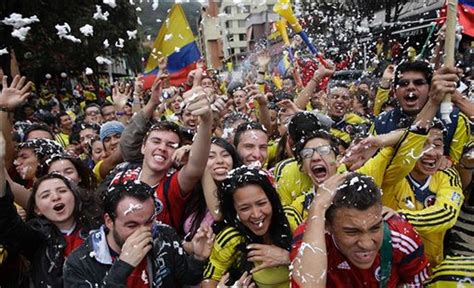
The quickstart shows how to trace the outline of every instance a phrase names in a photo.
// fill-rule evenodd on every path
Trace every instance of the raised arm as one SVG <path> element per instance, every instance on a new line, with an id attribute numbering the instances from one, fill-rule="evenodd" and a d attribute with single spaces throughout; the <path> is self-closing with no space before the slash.
<path id="1" fill-rule="evenodd" d="M 0 130 L 3 134 L 5 141 L 6 151 L 14 151 L 14 147 L 11 136 L 12 130 L 11 123 L 9 117 L 9 112 L 12 111 L 26 100 L 30 94 L 32 82 L 25 83 L 26 81 L 26 77 L 21 77 L 18 75 L 14 77 L 14 79 L 9 87 L 7 81 L 8 76 L 3 76 L 2 83 L 2 91 L 0 95 Z M 7 169 L 10 168 L 13 163 L 13 153 L 8 153 L 5 156 L 5 164 Z"/>
<path id="2" fill-rule="evenodd" d="M 188 163 L 182 168 L 179 174 L 178 179 L 181 190 L 182 196 L 186 197 L 190 193 L 201 178 L 208 159 L 211 142 L 210 140 L 212 127 L 212 115 L 210 105 L 206 94 L 200 86 L 198 86 L 186 92 L 183 96 L 185 105 L 187 105 L 187 109 L 194 115 L 199 116 L 199 125 L 191 149 Z"/>
<path id="3" fill-rule="evenodd" d="M 144 158 L 140 151 L 144 137 L 149 128 L 150 120 L 153 116 L 154 112 L 160 103 L 161 87 L 162 80 L 157 76 L 152 87 L 152 94 L 149 100 L 142 110 L 133 116 L 123 132 L 120 141 L 120 147 L 124 161 L 133 162 L 140 161 Z"/>
<path id="4" fill-rule="evenodd" d="M 0 133 L 0 198 L 4 197 L 6 194 L 6 173 L 5 160 L 6 148 L 4 136 Z"/>
<path id="5" fill-rule="evenodd" d="M 326 287 L 328 260 L 327 250 L 325 238 L 325 214 L 330 205 L 338 187 L 347 175 L 343 174 L 335 174 L 328 179 L 319 187 L 310 209 L 307 222 L 302 241 L 298 248 L 297 254 L 293 262 L 293 268 L 292 277 L 300 287 Z M 294 245 L 292 249 L 296 249 Z"/>
<path id="6" fill-rule="evenodd" d="M 222 211 L 220 211 L 219 201 L 217 197 L 217 186 L 214 180 L 211 175 L 207 169 L 205 169 L 201 181 L 205 199 L 207 207 L 212 216 L 215 221 L 222 221 Z"/>
<path id="7" fill-rule="evenodd" d="M 295 103 L 298 108 L 305 110 L 307 105 L 310 100 L 313 93 L 315 89 L 319 84 L 325 77 L 329 77 L 333 74 L 335 70 L 335 66 L 328 63 L 330 65 L 328 69 L 323 65 L 319 65 L 318 69 L 314 72 L 313 76 L 302 91 L 299 94 L 295 100 Z"/>

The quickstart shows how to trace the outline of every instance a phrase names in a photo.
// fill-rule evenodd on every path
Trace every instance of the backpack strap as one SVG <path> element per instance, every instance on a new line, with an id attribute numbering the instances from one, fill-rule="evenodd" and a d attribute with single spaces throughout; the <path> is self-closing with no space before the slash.
<path id="1" fill-rule="evenodd" d="M 166 177 L 164 183 L 163 190 L 164 198 L 168 212 L 170 216 L 170 223 L 173 228 L 177 229 L 176 223 L 175 222 L 175 218 L 174 220 L 173 215 L 171 212 L 171 206 L 169 198 L 169 188 L 171 180 L 172 177 L 168 177 L 164 176 Z"/>
<path id="2" fill-rule="evenodd" d="M 384 230 L 383 241 L 382 246 L 380 251 L 381 255 L 381 271 L 380 284 L 380 288 L 386 288 L 390 275 L 392 263 L 392 252 L 391 235 L 389 227 L 387 222 L 384 221 Z"/>

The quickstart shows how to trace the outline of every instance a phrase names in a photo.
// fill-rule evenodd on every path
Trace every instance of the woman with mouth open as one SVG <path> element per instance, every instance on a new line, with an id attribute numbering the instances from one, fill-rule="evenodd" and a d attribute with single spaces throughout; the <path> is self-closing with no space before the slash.
<path id="1" fill-rule="evenodd" d="M 9 244 L 20 251 L 20 253 L 31 261 L 31 274 L 34 287 L 63 287 L 62 268 L 66 257 L 77 247 L 82 244 L 88 234 L 79 215 L 82 215 L 81 202 L 75 185 L 62 175 L 56 173 L 48 174 L 36 180 L 28 204 L 28 215 L 29 221 L 23 222 L 18 215 L 13 203 L 13 196 L 9 185 L 6 180 L 5 169 L 5 142 L 3 137 L 0 133 L 0 237 L 3 243 Z"/>
<path id="2" fill-rule="evenodd" d="M 216 287 L 222 285 L 233 285 L 246 272 L 252 274 L 252 279 L 258 287 L 289 287 L 289 250 L 291 242 L 292 232 L 301 221 L 300 215 L 292 208 L 283 208 L 271 179 L 263 170 L 243 166 L 230 172 L 226 179 L 222 182 L 219 188 L 220 209 L 223 215 L 224 222 L 227 226 L 216 238 L 209 262 L 204 271 L 204 280 L 201 287 Z M 227 279 L 226 273 L 229 273 L 229 280 L 225 283 L 218 283 L 222 278 Z"/>

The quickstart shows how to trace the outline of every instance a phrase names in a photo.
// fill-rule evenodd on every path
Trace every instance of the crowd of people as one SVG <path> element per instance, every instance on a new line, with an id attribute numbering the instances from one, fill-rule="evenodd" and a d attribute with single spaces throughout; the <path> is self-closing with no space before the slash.
<path id="1" fill-rule="evenodd" d="M 380 80 L 370 75 L 350 82 L 330 80 L 338 63 L 311 64 L 314 69 L 304 70 L 301 59 L 295 59 L 285 77 L 277 78 L 269 67 L 271 58 L 266 50 L 257 51 L 253 72 L 238 80 L 223 81 L 200 61 L 181 86 L 171 86 L 166 57 L 161 59 L 158 73 L 151 89 L 145 91 L 141 79 L 107 85 L 76 85 L 72 92 L 34 84 L 19 75 L 3 78 L 0 102 L 0 287 L 291 287 L 472 287 L 474 283 L 474 199 L 471 194 L 473 186 L 474 150 L 472 131 L 474 104 L 458 87 L 460 82 L 472 83 L 472 72 L 412 58 L 404 59 L 400 50 L 398 62 L 387 65 Z M 449 121 L 441 119 L 439 109 L 446 96 L 450 94 L 454 108 Z"/>

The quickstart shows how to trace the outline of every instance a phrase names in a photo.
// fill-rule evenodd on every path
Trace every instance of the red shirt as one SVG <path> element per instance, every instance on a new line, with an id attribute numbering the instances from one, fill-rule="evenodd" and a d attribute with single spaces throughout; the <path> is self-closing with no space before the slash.
<path id="1" fill-rule="evenodd" d="M 65 248 L 63 252 L 65 257 L 68 257 L 71 252 L 81 245 L 84 241 L 85 240 L 80 237 L 80 230 L 82 229 L 77 228 L 69 235 L 63 235 L 66 242 L 66 244 Z"/>
<path id="2" fill-rule="evenodd" d="M 157 198 L 162 202 L 163 206 L 163 210 L 157 214 L 157 220 L 160 221 L 171 226 L 178 231 L 182 228 L 183 220 L 184 209 L 186 202 L 189 197 L 182 197 L 178 179 L 179 171 L 171 175 L 166 175 L 159 183 L 155 190 Z M 165 186 L 167 186 L 167 195 L 165 195 Z"/>
<path id="3" fill-rule="evenodd" d="M 132 272 L 127 279 L 127 287 L 140 288 L 146 288 L 150 287 L 149 281 L 150 281 L 146 271 L 147 261 L 145 256 L 144 258 L 140 263 Z"/>
<path id="4" fill-rule="evenodd" d="M 395 216 L 387 220 L 391 233 L 392 255 L 392 261 L 390 277 L 387 283 L 387 287 L 396 287 L 401 284 L 411 284 L 411 287 L 422 287 L 422 282 L 427 280 L 429 276 L 428 271 L 428 259 L 424 253 L 424 249 L 421 237 L 417 234 L 412 226 L 406 221 L 399 217 Z M 326 240 L 328 268 L 326 286 L 329 287 L 371 287 L 376 288 L 380 287 L 380 252 L 377 256 L 371 268 L 364 270 L 358 268 L 354 265 L 339 251 L 330 235 L 326 234 Z M 302 223 L 297 229 L 294 234 L 292 247 L 289 258 L 293 261 L 297 254 L 298 250 L 301 245 L 306 223 Z M 292 287 L 299 287 L 293 279 L 292 280 Z"/>

